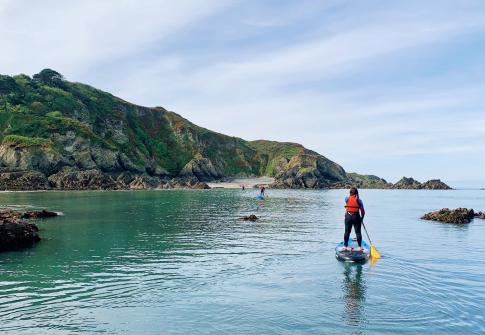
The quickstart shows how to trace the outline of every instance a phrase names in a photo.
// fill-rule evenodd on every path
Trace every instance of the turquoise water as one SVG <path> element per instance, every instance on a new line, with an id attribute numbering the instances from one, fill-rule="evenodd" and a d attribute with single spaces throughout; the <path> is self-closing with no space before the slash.
<path id="1" fill-rule="evenodd" d="M 0 204 L 42 206 L 66 215 L 39 223 L 43 240 L 32 249 L 0 254 L 0 334 L 376 334 L 477 334 L 485 332 L 485 221 L 479 220 L 463 226 L 418 220 L 423 213 L 444 207 L 462 206 L 485 210 L 485 191 L 418 191 L 364 190 L 360 193 L 367 207 L 367 225 L 373 241 L 384 257 L 376 264 L 352 265 L 339 262 L 334 258 L 334 247 L 343 236 L 343 190 L 315 191 L 287 190 L 270 190 L 268 199 L 262 203 L 255 200 L 256 190 L 182 190 L 178 191 L 110 192 L 0 193 Z M 241 221 L 238 217 L 254 213 L 262 218 L 256 223 Z"/>

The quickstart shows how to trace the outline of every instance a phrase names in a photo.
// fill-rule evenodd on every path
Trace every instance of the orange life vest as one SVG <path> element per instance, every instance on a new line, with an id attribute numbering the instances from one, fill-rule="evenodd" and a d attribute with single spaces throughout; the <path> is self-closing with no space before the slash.
<path id="1" fill-rule="evenodd" d="M 352 213 L 358 213 L 361 207 L 358 200 L 358 197 L 354 195 L 350 195 L 348 199 L 345 206 L 347 212 Z"/>

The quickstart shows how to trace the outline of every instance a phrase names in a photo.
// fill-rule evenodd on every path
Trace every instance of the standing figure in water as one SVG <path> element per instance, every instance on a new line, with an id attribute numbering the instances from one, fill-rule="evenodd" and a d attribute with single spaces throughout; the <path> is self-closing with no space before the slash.
<path id="1" fill-rule="evenodd" d="M 260 191 L 260 196 L 264 197 L 265 195 L 265 186 L 263 186 L 265 185 L 261 186 Z"/>
<path id="2" fill-rule="evenodd" d="M 345 198 L 345 210 L 346 208 L 345 219 L 344 248 L 347 249 L 351 231 L 353 225 L 357 239 L 359 250 L 362 251 L 362 240 L 361 227 L 365 214 L 364 205 L 362 200 L 360 199 L 357 188 L 351 187 L 349 196 Z"/>

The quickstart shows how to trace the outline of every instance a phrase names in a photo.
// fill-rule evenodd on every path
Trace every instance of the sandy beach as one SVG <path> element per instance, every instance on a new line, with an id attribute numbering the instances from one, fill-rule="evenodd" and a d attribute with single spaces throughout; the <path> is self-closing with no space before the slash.
<path id="1" fill-rule="evenodd" d="M 247 188 L 253 188 L 255 185 L 264 184 L 268 185 L 274 182 L 274 178 L 270 177 L 257 177 L 253 178 L 236 178 L 230 181 L 224 182 L 216 182 L 206 183 L 212 188 L 241 188 L 243 184 Z"/>

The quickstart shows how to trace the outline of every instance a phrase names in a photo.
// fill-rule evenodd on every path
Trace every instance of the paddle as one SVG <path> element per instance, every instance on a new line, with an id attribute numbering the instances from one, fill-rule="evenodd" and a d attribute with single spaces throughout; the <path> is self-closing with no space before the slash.
<path id="1" fill-rule="evenodd" d="M 371 248 L 370 253 L 371 258 L 373 258 L 377 259 L 381 258 L 381 257 L 379 253 L 375 247 L 372 243 L 366 228 L 362 219 L 362 226 L 363 226 L 368 239 L 369 239 L 369 243 L 371 244 Z"/>

